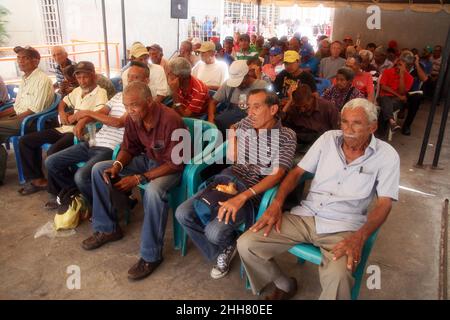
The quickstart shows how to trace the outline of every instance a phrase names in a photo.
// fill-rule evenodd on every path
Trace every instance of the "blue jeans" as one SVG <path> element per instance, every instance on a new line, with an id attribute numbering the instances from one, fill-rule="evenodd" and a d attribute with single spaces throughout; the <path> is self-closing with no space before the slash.
<path id="1" fill-rule="evenodd" d="M 113 150 L 105 147 L 89 147 L 88 142 L 82 142 L 51 155 L 46 159 L 45 164 L 48 171 L 48 192 L 52 194 L 56 195 L 64 188 L 77 187 L 87 200 L 92 203 L 91 171 L 93 166 L 100 161 L 111 159 Z M 80 162 L 86 162 L 82 168 L 77 168 L 76 164 Z"/>
<path id="2" fill-rule="evenodd" d="M 238 211 L 235 223 L 230 219 L 229 223 L 225 225 L 225 221 L 219 222 L 217 218 L 213 219 L 204 227 L 196 213 L 193 204 L 195 197 L 203 191 L 200 191 L 191 198 L 187 200 L 178 207 L 175 214 L 177 220 L 181 224 L 188 235 L 206 258 L 210 261 L 216 259 L 219 254 L 227 247 L 235 243 L 238 236 L 238 227 L 247 220 L 248 215 L 253 215 L 253 207 L 248 203 L 245 205 Z"/>
<path id="3" fill-rule="evenodd" d="M 143 198 L 144 215 L 144 219 L 141 232 L 141 240 L 140 253 L 142 258 L 148 262 L 152 262 L 162 259 L 163 242 L 168 215 L 168 191 L 180 182 L 181 172 L 169 175 L 157 178 L 147 184 Z M 93 212 L 93 221 L 92 223 L 94 231 L 107 233 L 114 232 L 118 226 L 117 211 L 112 207 L 110 191 L 103 179 L 103 172 L 112 166 L 113 161 L 104 161 L 94 165 L 92 172 Z M 144 154 L 134 158 L 123 170 L 119 176 L 124 176 L 143 173 L 159 166 L 156 162 L 147 158 Z"/>

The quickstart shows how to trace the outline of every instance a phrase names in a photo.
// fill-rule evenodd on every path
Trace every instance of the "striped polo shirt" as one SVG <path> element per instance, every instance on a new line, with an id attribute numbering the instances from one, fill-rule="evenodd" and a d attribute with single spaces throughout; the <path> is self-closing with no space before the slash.
<path id="1" fill-rule="evenodd" d="M 275 168 L 281 168 L 287 170 L 291 168 L 296 148 L 296 135 L 293 130 L 283 126 L 279 119 L 272 129 L 256 131 L 253 126 L 248 116 L 236 124 L 236 133 L 238 146 L 237 150 L 238 154 L 237 159 L 237 163 L 232 166 L 233 172 L 246 183 L 248 187 L 254 186 L 266 177 L 272 173 Z"/>
<path id="2" fill-rule="evenodd" d="M 206 113 L 207 105 L 209 99 L 208 88 L 205 83 L 204 83 L 195 77 L 191 75 L 188 93 L 184 95 L 181 87 L 178 92 L 180 99 L 180 103 L 186 107 L 190 111 L 194 114 L 194 116 Z"/>
<path id="3" fill-rule="evenodd" d="M 97 147 L 105 147 L 114 150 L 116 146 L 122 142 L 125 128 L 124 127 L 120 128 L 109 126 L 104 124 L 100 130 L 96 134 L 96 139 L 95 137 Z M 120 118 L 125 114 L 126 110 L 123 101 L 123 95 L 121 91 L 115 95 L 112 99 L 108 101 L 107 106 L 110 110 L 109 117 Z"/>
<path id="4" fill-rule="evenodd" d="M 241 50 L 237 51 L 236 54 L 236 60 L 250 60 L 259 56 L 259 54 L 254 47 L 250 47 L 248 52 L 244 52 Z"/>

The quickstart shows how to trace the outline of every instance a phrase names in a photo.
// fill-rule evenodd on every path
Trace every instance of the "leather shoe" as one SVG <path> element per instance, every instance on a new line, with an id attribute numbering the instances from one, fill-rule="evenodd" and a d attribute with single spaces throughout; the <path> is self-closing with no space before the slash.
<path id="1" fill-rule="evenodd" d="M 90 237 L 86 239 L 82 242 L 82 245 L 83 249 L 88 250 L 92 250 L 98 248 L 107 243 L 119 240 L 123 238 L 123 234 L 121 229 L 117 225 L 116 231 L 111 233 L 96 232 Z"/>
<path id="2" fill-rule="evenodd" d="M 275 286 L 275 290 L 270 294 L 266 296 L 265 296 L 264 300 L 288 300 L 292 298 L 296 294 L 298 289 L 297 285 L 297 281 L 295 278 L 291 277 L 292 285 L 292 289 L 288 292 L 286 292 L 280 289 Z"/>
<path id="3" fill-rule="evenodd" d="M 131 280 L 139 280 L 144 278 L 148 276 L 160 265 L 163 260 L 162 258 L 159 260 L 152 262 L 146 262 L 144 259 L 140 258 L 138 262 L 131 267 L 128 272 L 128 278 Z"/>

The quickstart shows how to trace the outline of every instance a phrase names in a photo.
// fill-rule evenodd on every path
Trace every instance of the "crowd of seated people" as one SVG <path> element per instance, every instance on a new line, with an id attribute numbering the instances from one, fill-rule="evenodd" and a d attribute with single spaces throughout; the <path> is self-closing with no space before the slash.
<path id="1" fill-rule="evenodd" d="M 84 250 L 93 250 L 124 237 L 116 209 L 112 204 L 116 192 L 129 196 L 135 187 L 141 186 L 144 217 L 140 242 L 140 257 L 127 273 L 131 280 L 146 278 L 163 262 L 164 237 L 168 214 L 168 191 L 181 182 L 184 165 L 173 160 L 177 142 L 171 140 L 173 131 L 186 128 L 183 118 L 193 118 L 213 123 L 227 141 L 226 156 L 233 163 L 214 177 L 209 184 L 226 185 L 234 190 L 233 196 L 219 200 L 215 218 L 204 222 L 199 216 L 197 201 L 203 190 L 177 207 L 174 215 L 208 261 L 212 261 L 211 278 L 223 278 L 229 271 L 233 257 L 239 252 L 254 293 L 258 293 L 267 283 L 275 282 L 275 289 L 267 299 L 290 299 L 297 291 L 296 280 L 282 274 L 272 258 L 297 242 L 311 242 L 321 247 L 327 265 L 321 267 L 322 299 L 350 298 L 352 272 L 358 263 L 364 241 L 383 223 L 398 195 L 399 158 L 394 149 L 385 142 L 387 129 L 410 135 L 412 123 L 422 101 L 421 85 L 431 90 L 440 66 L 440 45 L 425 51 L 421 58 L 411 50 L 399 50 L 396 41 L 390 41 L 387 47 L 370 42 L 364 50 L 349 37 L 341 41 L 320 37 L 316 53 L 306 37 L 264 39 L 258 35 L 237 34 L 220 42 L 184 40 L 174 57 L 164 58 L 163 48 L 157 44 L 146 46 L 140 42 L 133 43 L 129 51 L 129 62 L 121 71 L 122 91 L 97 71 L 90 61 L 72 62 L 63 46 L 54 46 L 51 53 L 57 66 L 55 83 L 39 68 L 40 52 L 32 47 L 16 47 L 17 63 L 23 74 L 16 99 L 9 109 L 1 106 L 9 100 L 6 88 L 0 77 L 0 144 L 6 144 L 11 136 L 19 135 L 21 123 L 25 116 L 45 111 L 52 103 L 57 92 L 62 98 L 57 108 L 58 119 L 53 127 L 38 131 L 32 125 L 19 140 L 19 153 L 25 184 L 18 190 L 21 197 L 47 190 L 44 208 L 48 210 L 66 209 L 58 198 L 62 191 L 77 189 L 92 221 L 93 234 L 81 243 Z M 311 195 L 283 218 L 281 213 L 285 199 L 305 172 L 315 173 Z M 254 221 L 263 193 L 276 185 L 281 185 L 279 193 L 260 220 Z M 0 184 L 4 179 L 7 155 L 6 146 L 0 145 Z M 268 139 L 263 149 L 254 148 L 260 141 L 260 133 L 279 132 L 277 139 Z M 86 141 L 85 134 L 93 125 L 100 127 L 94 140 Z M 398 124 L 394 113 L 397 109 L 408 113 L 402 127 Z M 262 161 L 259 156 L 276 152 L 277 161 Z M 369 174 L 354 175 L 363 168 L 369 172 L 380 172 L 376 180 Z M 376 192 L 378 196 L 375 208 L 365 214 Z M 239 226 L 244 223 L 249 229 L 243 236 Z M 46 143 L 51 145 L 44 156 L 42 148 Z M 112 158 L 119 145 L 121 150 Z"/>

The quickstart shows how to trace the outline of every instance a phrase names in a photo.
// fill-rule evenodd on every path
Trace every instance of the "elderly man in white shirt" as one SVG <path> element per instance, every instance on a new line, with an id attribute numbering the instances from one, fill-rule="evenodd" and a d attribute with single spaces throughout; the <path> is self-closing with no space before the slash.
<path id="1" fill-rule="evenodd" d="M 169 89 L 166 74 L 163 67 L 157 64 L 149 64 L 149 60 L 150 56 L 148 51 L 144 45 L 138 42 L 132 45 L 130 52 L 131 62 L 136 61 L 144 63 L 148 65 L 150 72 L 149 83 L 149 87 L 151 91 L 153 99 L 159 102 L 161 102 L 165 97 L 169 95 Z M 128 76 L 129 68 L 128 68 L 122 72 L 122 77 L 123 89 L 128 85 Z M 132 62 L 128 65 L 131 66 Z"/>
<path id="2" fill-rule="evenodd" d="M 284 275 L 273 258 L 279 254 L 288 250 L 299 243 L 311 243 L 321 248 L 322 262 L 319 268 L 319 274 L 322 290 L 321 299 L 350 299 L 354 279 L 352 274 L 360 261 L 362 249 L 366 241 L 384 222 L 387 218 L 392 206 L 392 202 L 398 200 L 400 163 L 398 154 L 390 145 L 374 137 L 377 126 L 377 111 L 375 106 L 366 99 L 357 98 L 350 101 L 343 107 L 341 117 L 341 130 L 328 131 L 317 140 L 296 167 L 292 169 L 283 181 L 274 199 L 261 218 L 242 236 L 238 240 L 238 250 L 246 270 L 253 292 L 258 293 L 268 284 L 272 282 L 276 285 L 274 291 L 265 297 L 269 300 L 291 299 L 297 292 L 297 280 Z M 288 194 L 294 190 L 300 178 L 306 171 L 315 174 L 307 198 L 289 212 L 282 213 L 283 204 Z M 372 209 L 368 210 L 369 205 L 377 195 L 375 204 Z"/>
<path id="3" fill-rule="evenodd" d="M 215 46 L 213 42 L 207 41 L 209 42 L 203 42 L 201 46 L 198 50 L 200 52 L 201 60 L 196 64 L 192 70 L 192 75 L 202 81 L 207 85 L 209 90 L 217 90 L 229 77 L 227 64 L 223 61 L 220 61 L 215 58 Z"/>

